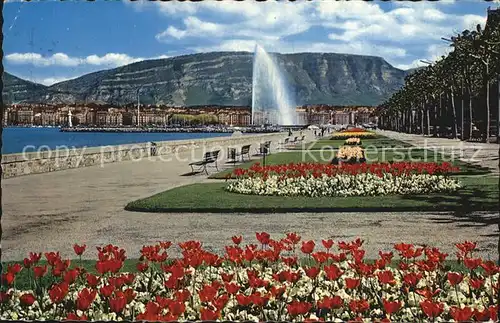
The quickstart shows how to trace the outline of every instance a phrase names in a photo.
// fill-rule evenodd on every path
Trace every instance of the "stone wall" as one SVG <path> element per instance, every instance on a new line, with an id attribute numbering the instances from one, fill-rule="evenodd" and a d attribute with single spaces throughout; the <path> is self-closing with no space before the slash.
<path id="1" fill-rule="evenodd" d="M 107 146 L 65 150 L 57 150 L 3 155 L 2 162 L 2 177 L 7 178 L 25 175 L 98 165 L 122 161 L 138 160 L 142 158 L 149 158 L 153 152 L 151 143 L 143 143 L 115 146 Z M 261 142 L 272 141 L 272 146 L 275 150 L 277 145 L 287 137 L 287 133 L 270 133 L 272 134 L 240 135 L 202 139 L 156 142 L 156 155 L 174 155 L 181 152 L 191 150 L 196 151 L 195 155 L 201 158 L 204 152 L 214 149 L 221 149 L 221 158 L 225 158 L 226 147 L 238 147 L 247 144 L 253 144 L 252 154 Z"/>

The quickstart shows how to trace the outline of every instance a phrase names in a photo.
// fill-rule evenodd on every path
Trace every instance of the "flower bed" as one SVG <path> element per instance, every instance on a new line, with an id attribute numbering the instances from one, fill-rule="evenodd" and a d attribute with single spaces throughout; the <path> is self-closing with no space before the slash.
<path id="1" fill-rule="evenodd" d="M 364 149 L 358 146 L 341 146 L 338 151 L 336 157 L 340 159 L 354 159 L 359 160 L 363 158 L 364 158 Z"/>
<path id="2" fill-rule="evenodd" d="M 456 245 L 458 261 L 467 268 L 463 273 L 445 270 L 445 261 L 448 255 L 430 246 L 420 247 L 403 243 L 395 244 L 392 252 L 379 251 L 379 258 L 372 262 L 365 260 L 362 240 L 336 243 L 330 239 L 321 241 L 321 247 L 314 241 L 301 241 L 301 237 L 295 233 L 288 233 L 283 239 L 273 240 L 267 232 L 256 233 L 258 244 L 242 245 L 242 236 L 232 236 L 233 244 L 226 246 L 224 255 L 220 256 L 203 250 L 199 241 L 189 241 L 178 244 L 184 257 L 168 262 L 167 252 L 172 245 L 169 241 L 141 248 L 141 260 L 137 264 L 137 273 L 119 273 L 126 256 L 125 250 L 111 245 L 98 249 L 97 275 L 86 273 L 77 267 L 69 268 L 71 261 L 61 259 L 59 253 L 49 252 L 43 254 L 49 266 L 38 263 L 42 255 L 33 253 L 20 264 L 9 266 L 2 279 L 9 285 L 9 290 L 0 292 L 0 318 L 20 320 L 136 320 L 159 321 L 183 320 L 280 321 L 313 321 L 317 320 L 338 321 L 357 320 L 382 321 L 476 321 L 497 320 L 499 277 L 500 268 L 491 261 L 484 261 L 474 255 L 476 244 L 468 241 Z M 19 271 L 29 271 L 35 285 L 34 290 L 19 290 L 12 287 Z M 75 251 L 79 256 L 84 252 L 85 246 L 75 245 Z M 300 261 L 297 257 L 307 257 L 307 261 Z M 397 257 L 399 264 L 391 267 Z"/>
<path id="3" fill-rule="evenodd" d="M 333 140 L 343 140 L 355 137 L 355 138 L 366 139 L 372 139 L 377 137 L 376 133 L 370 132 L 337 132 L 339 133 L 334 133 L 331 138 Z"/>
<path id="4" fill-rule="evenodd" d="M 356 138 L 353 137 L 346 139 L 344 143 L 346 145 L 361 145 L 362 143 L 360 138 Z"/>
<path id="5" fill-rule="evenodd" d="M 294 196 L 307 196 L 311 197 L 326 196 L 371 196 L 397 194 L 401 195 L 416 194 L 423 194 L 439 192 L 454 192 L 462 186 L 459 181 L 445 175 L 458 169 L 447 163 L 416 163 L 402 162 L 396 163 L 352 164 L 331 165 L 312 163 L 306 163 L 261 167 L 259 163 L 254 165 L 247 170 L 237 169 L 233 172 L 237 179 L 226 187 L 228 191 L 242 194 L 263 195 Z"/>
<path id="6" fill-rule="evenodd" d="M 370 132 L 368 131 L 367 130 L 363 128 L 359 128 L 355 127 L 356 128 L 351 128 L 341 131 L 344 133 L 348 133 L 355 132 L 357 133 Z"/>

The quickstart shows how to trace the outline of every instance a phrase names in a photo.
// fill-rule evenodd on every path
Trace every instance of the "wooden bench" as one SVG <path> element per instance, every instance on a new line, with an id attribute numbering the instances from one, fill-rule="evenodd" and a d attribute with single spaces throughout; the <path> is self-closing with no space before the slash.
<path id="1" fill-rule="evenodd" d="M 279 142 L 278 145 L 281 147 L 279 148 L 284 148 L 289 144 L 290 138 L 285 138 L 283 142 Z"/>
<path id="2" fill-rule="evenodd" d="M 242 145 L 240 152 L 239 151 L 238 153 L 236 148 L 228 148 L 228 158 L 232 160 L 234 164 L 236 162 L 239 156 L 240 157 L 242 162 L 244 161 L 244 157 L 245 155 L 248 156 L 248 160 L 250 160 L 250 151 L 251 145 L 244 145 L 243 147 Z"/>
<path id="3" fill-rule="evenodd" d="M 191 166 L 192 172 L 195 173 L 195 171 L 194 167 L 198 167 L 196 171 L 201 172 L 205 171 L 205 172 L 208 176 L 207 165 L 212 164 L 214 164 L 218 172 L 218 168 L 217 161 L 220 150 L 216 150 L 218 151 L 213 151 L 205 153 L 204 158 L 200 161 L 193 162 L 188 165 Z"/>

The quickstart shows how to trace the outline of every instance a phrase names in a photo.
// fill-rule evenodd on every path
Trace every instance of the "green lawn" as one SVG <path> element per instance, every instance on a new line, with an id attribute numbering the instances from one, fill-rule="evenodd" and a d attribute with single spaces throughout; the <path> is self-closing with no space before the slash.
<path id="1" fill-rule="evenodd" d="M 311 150 L 332 149 L 337 149 L 345 144 L 345 140 L 321 139 L 314 142 L 309 143 L 299 144 L 291 149 Z M 373 139 L 362 139 L 362 147 L 392 148 L 399 147 L 399 148 L 406 147 L 411 147 L 411 145 L 407 143 L 385 137 L 380 137 Z"/>
<path id="2" fill-rule="evenodd" d="M 448 157 L 444 157 L 439 153 L 414 147 L 415 148 L 393 149 L 382 150 L 380 149 L 365 149 L 365 155 L 368 162 L 409 161 L 419 161 L 438 162 L 449 161 Z M 336 151 L 330 150 L 324 150 L 322 151 L 314 150 L 308 151 L 293 151 L 276 153 L 266 156 L 265 165 L 274 165 L 303 162 L 310 162 L 329 163 L 336 155 Z M 486 174 L 491 172 L 486 168 L 469 164 L 456 160 L 452 164 L 461 168 L 460 175 L 477 175 Z M 233 172 L 233 168 L 221 172 L 210 175 L 209 178 L 214 179 L 224 179 Z M 236 168 L 248 168 L 257 162 L 264 163 L 263 158 L 251 161 L 236 166 Z"/>
<path id="3" fill-rule="evenodd" d="M 459 176 L 465 188 L 451 194 L 432 194 L 428 195 L 357 197 L 293 197 L 248 195 L 233 193 L 225 191 L 226 182 L 216 183 L 193 184 L 166 191 L 150 197 L 129 203 L 125 209 L 131 211 L 171 213 L 180 212 L 234 213 L 241 212 L 261 213 L 286 212 L 346 212 L 377 211 L 391 211 L 395 212 L 404 211 L 453 211 L 466 212 L 482 210 L 498 210 L 498 198 L 499 194 L 498 177 Z"/>

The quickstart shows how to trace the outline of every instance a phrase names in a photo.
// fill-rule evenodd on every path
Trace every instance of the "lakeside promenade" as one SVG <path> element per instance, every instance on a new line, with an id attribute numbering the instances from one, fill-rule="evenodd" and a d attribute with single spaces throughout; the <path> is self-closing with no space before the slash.
<path id="1" fill-rule="evenodd" d="M 23 259 L 29 252 L 60 251 L 64 257 L 73 257 L 72 247 L 74 243 L 86 243 L 89 248 L 86 257 L 95 258 L 95 246 L 111 243 L 124 247 L 130 257 L 137 257 L 141 246 L 163 240 L 177 242 L 195 239 L 201 240 L 207 249 L 220 252 L 234 234 L 242 234 L 247 241 L 255 241 L 255 232 L 266 231 L 275 236 L 291 231 L 297 231 L 306 239 L 331 237 L 336 240 L 348 240 L 360 237 L 366 240 L 367 257 L 375 257 L 378 250 L 390 249 L 395 242 L 423 243 L 440 247 L 447 252 L 452 252 L 454 243 L 473 239 L 478 241 L 481 256 L 495 259 L 498 234 L 495 221 L 499 213 L 475 213 L 459 217 L 447 212 L 397 213 L 303 213 L 269 214 L 157 214 L 128 212 L 123 209 L 128 202 L 145 197 L 179 186 L 208 180 L 205 175 L 181 176 L 190 170 L 187 162 L 174 160 L 165 163 L 156 157 L 137 161 L 129 161 L 54 172 L 17 177 L 3 180 L 3 261 Z M 423 137 L 383 131 L 386 136 L 420 144 Z M 458 146 L 458 142 L 440 138 L 427 138 L 436 145 L 450 147 Z M 485 148 L 482 157 L 493 159 L 498 156 L 498 145 L 492 145 Z M 307 142 L 312 140 L 312 132 L 305 132 Z M 469 149 L 464 151 L 470 158 L 475 149 Z M 465 145 L 479 148 L 483 145 L 470 143 Z M 189 158 L 190 152 L 185 152 L 184 158 Z"/>

